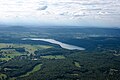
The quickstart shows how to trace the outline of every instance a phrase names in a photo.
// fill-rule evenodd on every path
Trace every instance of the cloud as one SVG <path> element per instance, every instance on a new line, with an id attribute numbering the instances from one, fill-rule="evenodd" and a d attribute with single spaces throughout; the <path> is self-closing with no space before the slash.
<path id="1" fill-rule="evenodd" d="M 91 24 L 93 24 L 92 22 L 96 23 L 97 26 L 97 23 L 101 23 L 102 24 L 103 22 L 107 24 L 105 25 L 110 25 L 112 24 L 108 22 L 111 21 L 113 26 L 115 24 L 120 25 L 120 0 L 0 0 L 0 21 L 3 20 L 11 20 L 12 18 L 13 22 L 15 20 L 32 20 L 44 21 L 51 21 L 53 24 L 57 19 L 57 22 L 59 22 L 61 21 L 65 23 L 74 21 L 75 24 L 81 25 L 82 21 L 90 22 L 91 20 Z M 52 22 L 53 20 L 54 22 Z"/>

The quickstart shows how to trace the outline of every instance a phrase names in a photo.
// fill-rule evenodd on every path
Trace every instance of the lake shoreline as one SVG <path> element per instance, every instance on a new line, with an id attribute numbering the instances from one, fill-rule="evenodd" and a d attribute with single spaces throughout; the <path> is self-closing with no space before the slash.
<path id="1" fill-rule="evenodd" d="M 50 42 L 48 43 L 56 44 L 60 46 L 65 49 L 72 50 L 84 50 L 86 49 L 78 46 L 68 44 L 58 41 L 54 39 L 49 39 L 37 38 L 24 38 L 21 40 L 28 40 L 41 41 Z"/>

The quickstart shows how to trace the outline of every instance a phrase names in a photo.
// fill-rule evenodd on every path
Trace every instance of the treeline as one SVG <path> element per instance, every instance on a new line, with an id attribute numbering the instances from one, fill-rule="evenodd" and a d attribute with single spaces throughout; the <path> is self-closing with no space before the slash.
<path id="1" fill-rule="evenodd" d="M 71 51 L 66 49 L 58 48 L 48 48 L 50 49 L 38 50 L 34 52 L 36 55 L 37 56 L 41 56 L 54 55 L 68 55 L 78 51 L 79 50 L 71 50 Z"/>
<path id="2" fill-rule="evenodd" d="M 80 77 L 78 76 L 71 75 L 79 72 L 79 68 L 75 67 L 72 61 L 68 59 L 62 60 L 47 60 L 43 59 L 42 62 L 43 60 L 44 64 L 41 69 L 42 70 L 38 71 L 35 73 L 23 78 L 19 78 L 18 80 L 62 80 L 60 79 L 65 80 L 72 80 L 77 79 Z"/>
<path id="3" fill-rule="evenodd" d="M 43 41 L 39 41 L 27 40 L 23 40 L 20 38 L 0 38 L 0 43 L 8 43 L 21 44 L 25 44 L 38 45 L 48 45 L 56 47 L 61 47 L 58 45 L 47 42 Z"/>
<path id="4" fill-rule="evenodd" d="M 111 49 L 119 49 L 120 47 L 120 37 L 88 37 L 86 38 L 81 39 L 71 38 L 63 38 L 65 39 L 58 38 L 57 40 L 65 43 L 74 45 L 79 46 L 84 48 L 88 51 L 93 51 L 97 49 L 98 49 L 98 47 L 102 48 Z"/>
<path id="5" fill-rule="evenodd" d="M 11 60 L 10 60 L 6 63 L 1 66 L 1 71 L 0 72 L 5 74 L 9 77 L 16 77 L 26 73 L 27 72 L 33 69 L 35 67 L 33 66 L 37 66 L 36 65 L 41 63 L 41 61 L 36 61 L 38 60 L 34 61 L 36 60 L 21 59 L 17 60 L 19 59 L 13 59 Z"/>

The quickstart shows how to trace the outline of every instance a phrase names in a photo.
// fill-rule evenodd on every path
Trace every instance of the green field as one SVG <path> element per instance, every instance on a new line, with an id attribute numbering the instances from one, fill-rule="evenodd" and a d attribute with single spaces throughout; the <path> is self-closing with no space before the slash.
<path id="1" fill-rule="evenodd" d="M 30 53 L 34 53 L 35 50 L 40 49 L 45 49 L 52 48 L 52 46 L 44 45 L 37 45 L 23 44 L 10 44 L 4 43 L 0 43 L 0 48 L 26 48 L 24 49 Z"/>
<path id="2" fill-rule="evenodd" d="M 64 59 L 66 58 L 62 55 L 58 55 L 54 56 L 52 55 L 48 55 L 50 56 L 41 56 L 41 58 L 50 59 Z"/>
<path id="3" fill-rule="evenodd" d="M 0 54 L 2 54 L 3 57 L 0 57 L 0 60 L 2 60 L 2 61 L 5 60 L 5 61 L 9 61 L 10 59 L 14 58 L 14 57 L 21 56 L 21 55 L 29 55 L 29 54 L 34 54 L 35 51 L 39 49 L 39 50 L 42 50 L 42 49 L 48 49 L 48 48 L 52 48 L 52 46 L 47 46 L 47 45 L 30 45 L 30 44 L 8 44 L 8 43 L 0 43 L 0 48 L 1 50 L 0 51 L 1 53 Z M 25 52 L 19 52 L 14 49 L 14 48 L 22 48 L 25 49 Z M 8 49 L 2 49 L 2 48 L 8 48 Z M 9 48 L 11 48 L 9 49 Z M 13 49 L 12 48 L 13 48 Z"/>
<path id="4" fill-rule="evenodd" d="M 75 66 L 80 68 L 81 67 L 79 63 L 78 62 L 74 62 Z"/>
<path id="5" fill-rule="evenodd" d="M 34 52 L 38 49 L 45 49 L 52 48 L 52 46 L 42 45 L 33 45 L 25 44 L 22 44 L 14 46 L 17 47 L 24 47 L 26 51 L 28 51 L 30 53 L 34 54 Z"/>
<path id="6" fill-rule="evenodd" d="M 0 73 L 0 80 L 6 80 L 7 76 L 4 74 Z"/>
<path id="7" fill-rule="evenodd" d="M 7 53 L 4 53 L 3 56 L 5 57 L 1 58 L 0 59 L 0 60 L 4 61 L 3 60 L 7 61 L 13 58 L 19 56 L 24 55 L 26 54 L 22 54 L 16 51 L 6 50 L 3 51 Z"/>

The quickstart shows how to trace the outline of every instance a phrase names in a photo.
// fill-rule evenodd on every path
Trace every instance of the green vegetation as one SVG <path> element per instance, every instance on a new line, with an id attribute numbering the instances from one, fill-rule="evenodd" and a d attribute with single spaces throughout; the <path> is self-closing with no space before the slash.
<path id="1" fill-rule="evenodd" d="M 21 31 L 20 29 L 16 30 L 10 29 L 10 31 L 5 30 L 5 31 L 0 30 L 0 80 L 119 80 L 120 78 L 120 31 L 109 30 L 114 32 L 108 33 L 102 29 L 103 34 L 99 33 L 99 30 L 93 30 L 93 32 L 89 29 L 88 28 L 86 33 L 83 33 L 82 29 L 66 29 L 68 30 L 62 29 L 40 29 L 34 30 L 36 29 L 27 30 L 29 31 L 22 29 Z M 59 41 L 65 43 L 82 47 L 86 48 L 85 49 L 85 51 L 73 50 L 69 50 L 61 48 L 59 45 L 56 45 L 49 43 L 41 41 L 23 40 L 21 39 L 26 38 L 31 38 L 29 37 L 38 38 L 44 38 L 51 39 L 51 38 Z"/>
<path id="2" fill-rule="evenodd" d="M 37 45 L 23 44 L 12 44 L 0 43 L 0 48 L 23 48 L 30 53 L 34 53 L 34 51 L 36 51 L 38 49 L 45 49 L 52 48 L 52 46 L 44 45 Z"/>
<path id="3" fill-rule="evenodd" d="M 8 61 L 12 58 L 0 58 L 0 61 Z"/>
<path id="4" fill-rule="evenodd" d="M 0 73 L 0 80 L 6 80 L 7 78 L 8 77 L 4 74 Z"/>
<path id="5" fill-rule="evenodd" d="M 18 56 L 27 55 L 34 54 L 35 51 L 39 49 L 40 50 L 45 49 L 52 48 L 52 46 L 42 45 L 36 45 L 22 44 L 10 44 L 6 43 L 8 44 L 4 43 L 0 43 L 0 53 L 1 55 L 0 60 L 2 61 L 6 60 L 4 61 L 8 61 L 12 59 L 13 58 L 17 57 Z"/>
<path id="6" fill-rule="evenodd" d="M 7 61 L 15 57 L 23 55 L 23 54 L 20 53 L 15 51 L 10 51 L 9 53 L 9 50 L 4 50 L 4 52 L 7 52 L 2 55 L 5 57 L 1 58 L 0 59 L 1 60 L 6 60 Z"/>
<path id="7" fill-rule="evenodd" d="M 52 46 L 44 45 L 33 45 L 23 44 L 19 44 L 21 45 L 17 45 L 17 47 L 24 47 L 26 51 L 28 51 L 30 53 L 34 54 L 34 52 L 38 49 L 43 50 L 41 49 L 45 49 L 52 48 Z"/>
<path id="8" fill-rule="evenodd" d="M 37 71 L 41 69 L 42 64 L 39 64 L 35 66 L 32 71 L 27 72 L 25 75 L 19 76 L 21 77 L 30 76 L 28 75 L 32 74 Z"/>
<path id="9" fill-rule="evenodd" d="M 79 76 L 79 74 L 70 74 L 73 76 Z"/>
<path id="10" fill-rule="evenodd" d="M 30 71 L 34 72 L 35 70 L 40 69 L 37 67 L 41 66 L 37 64 L 41 64 L 41 62 L 36 60 L 23 59 L 25 58 L 22 59 L 18 57 L 16 57 L 16 59 L 9 60 L 8 62 L 1 66 L 1 72 L 5 73 L 5 74 L 10 76 L 10 78 L 17 77 L 23 74 L 25 74 Z M 39 66 L 36 66 L 37 65 Z"/>
<path id="11" fill-rule="evenodd" d="M 21 53 L 17 52 L 11 52 L 13 53 L 5 54 L 3 55 L 7 58 L 8 56 L 8 58 L 12 58 L 22 55 Z"/>
<path id="12" fill-rule="evenodd" d="M 0 43 L 0 48 L 4 48 L 9 46 L 9 45 L 4 43 Z"/>
<path id="13" fill-rule="evenodd" d="M 74 62 L 75 66 L 80 68 L 81 67 L 79 63 L 80 62 Z"/>
<path id="14" fill-rule="evenodd" d="M 10 59 L 14 58 L 18 56 L 24 55 L 26 54 L 20 54 L 22 53 L 15 51 L 17 50 L 10 48 L 12 49 L 6 49 L 8 48 L 4 49 L 1 49 L 0 52 L 0 56 L 1 54 L 0 59 L 2 61 L 6 60 L 4 61 L 12 60 Z"/>
<path id="15" fill-rule="evenodd" d="M 54 56 L 50 55 L 48 56 L 41 56 L 41 58 L 50 59 L 64 59 L 66 58 L 62 55 L 56 55 Z"/>

